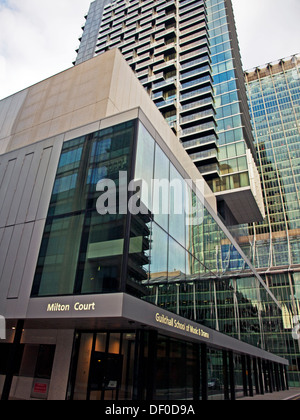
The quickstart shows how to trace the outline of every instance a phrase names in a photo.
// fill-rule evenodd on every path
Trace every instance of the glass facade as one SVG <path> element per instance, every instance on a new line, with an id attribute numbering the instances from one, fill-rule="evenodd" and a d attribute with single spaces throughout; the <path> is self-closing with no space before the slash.
<path id="1" fill-rule="evenodd" d="M 133 144 L 135 129 L 134 122 L 130 122 L 64 143 L 52 194 L 32 291 L 33 296 L 45 296 L 79 294 L 103 293 L 121 290 L 121 269 L 123 257 L 124 239 L 124 233 L 126 217 L 119 213 L 100 216 L 97 211 L 97 200 L 100 194 L 96 190 L 97 183 L 103 179 L 110 179 L 116 186 L 116 193 L 119 194 L 119 171 L 126 171 L 131 165 Z"/>
<path id="2" fill-rule="evenodd" d="M 77 331 L 75 345 L 76 350 L 71 369 L 67 394 L 67 400 L 97 400 L 124 401 L 129 400 L 166 401 L 233 400 L 249 395 L 254 395 L 286 388 L 286 381 L 284 369 L 270 362 L 233 353 L 179 340 L 152 332 L 141 331 L 131 332 L 106 331 L 102 332 Z"/>
<path id="3" fill-rule="evenodd" d="M 267 210 L 267 216 L 263 222 L 255 225 L 255 232 L 259 235 L 265 235 L 267 242 L 257 241 L 257 254 L 261 254 L 261 258 L 254 258 L 258 267 L 271 267 L 300 264 L 300 239 L 297 231 L 300 227 L 300 154 L 298 145 L 300 140 L 299 124 L 300 118 L 300 77 L 297 77 L 297 68 L 291 63 L 282 64 L 281 69 L 276 69 L 273 75 L 272 66 L 266 74 L 260 76 L 259 71 L 253 81 L 249 75 L 248 83 L 249 101 L 254 128 L 265 202 L 265 206 Z"/>
<path id="4" fill-rule="evenodd" d="M 245 76 L 247 85 L 250 109 L 254 132 L 266 212 L 266 217 L 263 222 L 249 226 L 247 234 L 249 238 L 248 254 L 254 265 L 262 271 L 268 271 L 265 275 L 265 280 L 283 307 L 282 317 L 284 326 L 285 346 L 281 347 L 274 343 L 274 352 L 284 355 L 290 360 L 290 382 L 299 386 L 300 380 L 300 365 L 299 342 L 292 339 L 292 331 L 295 325 L 295 317 L 300 315 L 299 296 L 299 261 L 300 238 L 299 234 L 300 222 L 300 154 L 299 149 L 300 133 L 299 129 L 300 113 L 300 82 L 298 61 L 295 57 L 271 64 L 267 67 L 247 72 Z"/>
<path id="5" fill-rule="evenodd" d="M 264 349 L 269 349 L 268 328 L 271 317 L 278 314 L 277 323 L 273 322 L 271 327 L 280 330 L 280 309 L 257 275 L 253 272 L 226 233 L 226 228 L 207 209 L 197 191 L 192 188 L 142 124 L 135 120 L 64 143 L 53 190 L 32 291 L 33 297 L 125 292 L 179 315 Z M 121 215 L 120 174 L 126 172 L 131 183 L 142 187 L 136 195 L 133 190 L 125 193 L 129 203 L 136 201 L 139 210 L 136 214 L 131 211 Z M 111 214 L 100 214 L 98 205 L 100 194 L 98 186 L 99 181 L 108 180 L 116 186 L 111 195 L 106 191 L 103 195 Z M 115 211 L 111 212 L 114 199 L 116 206 Z M 158 180 L 158 189 L 155 183 L 151 180 Z"/>
<path id="6" fill-rule="evenodd" d="M 232 189 L 249 186 L 248 166 L 246 154 L 247 146 L 253 140 L 245 130 L 245 125 L 243 115 L 247 110 L 245 110 L 241 101 L 242 94 L 241 89 L 241 67 L 239 55 L 239 51 L 236 51 L 234 43 L 235 30 L 234 23 L 229 16 L 231 7 L 230 2 L 223 0 L 206 0 L 208 24 L 213 80 L 219 150 L 218 154 L 221 177 L 216 177 L 208 182 L 211 188 L 215 192 L 220 192 Z"/>

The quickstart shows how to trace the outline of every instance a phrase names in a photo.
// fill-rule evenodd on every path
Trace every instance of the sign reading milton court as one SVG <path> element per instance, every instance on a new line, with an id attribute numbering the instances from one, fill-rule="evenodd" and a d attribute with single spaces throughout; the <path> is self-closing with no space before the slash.
<path id="1" fill-rule="evenodd" d="M 171 328 L 183 331 L 194 335 L 200 337 L 207 339 L 210 339 L 210 334 L 199 327 L 196 327 L 186 322 L 181 322 L 175 318 L 166 316 L 159 313 L 156 313 L 155 319 L 157 323 L 166 325 L 170 327 Z"/>
<path id="2" fill-rule="evenodd" d="M 63 305 L 64 304 L 54 303 L 50 304 L 50 302 L 47 307 L 47 312 L 69 312 L 71 308 L 69 304 Z M 91 311 L 95 311 L 95 303 L 96 302 L 83 304 L 77 301 L 74 305 L 73 309 L 76 311 L 82 312 Z"/>

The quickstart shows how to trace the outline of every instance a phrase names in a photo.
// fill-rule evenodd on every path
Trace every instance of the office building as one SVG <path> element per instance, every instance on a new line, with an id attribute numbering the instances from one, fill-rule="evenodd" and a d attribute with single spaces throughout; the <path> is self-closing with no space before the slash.
<path id="1" fill-rule="evenodd" d="M 253 125 L 266 212 L 266 217 L 264 221 L 250 226 L 247 237 L 247 253 L 256 267 L 263 275 L 266 282 L 282 305 L 286 342 L 286 348 L 273 349 L 277 354 L 281 354 L 288 358 L 290 362 L 289 374 L 291 383 L 299 386 L 300 380 L 300 342 L 292 339 L 291 331 L 298 325 L 300 312 L 299 302 L 300 296 L 300 168 L 300 89 L 299 56 L 294 56 L 247 71 L 245 76 L 249 98 L 249 104 Z"/>
<path id="2" fill-rule="evenodd" d="M 231 0 L 150 0 L 146 1 L 132 0 L 110 1 L 96 0 L 91 5 L 84 28 L 75 65 L 113 48 L 119 48 L 128 63 L 161 112 L 216 195 L 218 202 L 218 210 L 227 224 L 247 223 L 262 220 L 264 215 L 263 202 L 249 115 L 246 93 Z M 92 25 L 95 29 L 92 33 L 90 29 Z M 91 47 L 86 50 L 87 43 Z"/>
<path id="3" fill-rule="evenodd" d="M 169 126 L 120 53 L 116 48 L 0 101 L 0 312 L 6 321 L 6 340 L 0 340 L 0 392 L 2 399 L 143 400 L 235 399 L 240 396 L 286 389 L 288 385 L 286 373 L 288 361 L 270 352 L 275 330 L 279 338 L 282 327 L 281 307 L 218 216 L 216 198 Z M 161 182 L 160 189 L 145 189 L 143 185 L 151 185 L 151 178 Z M 162 195 L 167 203 L 167 211 L 163 211 L 158 204 Z"/>

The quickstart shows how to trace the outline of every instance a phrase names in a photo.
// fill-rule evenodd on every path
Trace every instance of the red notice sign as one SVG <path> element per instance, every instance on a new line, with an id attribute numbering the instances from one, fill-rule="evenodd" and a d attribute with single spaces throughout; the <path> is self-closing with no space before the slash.
<path id="1" fill-rule="evenodd" d="M 38 383 L 38 382 L 34 384 L 34 388 L 33 392 L 37 394 L 47 394 L 47 389 L 48 385 L 45 383 Z"/>

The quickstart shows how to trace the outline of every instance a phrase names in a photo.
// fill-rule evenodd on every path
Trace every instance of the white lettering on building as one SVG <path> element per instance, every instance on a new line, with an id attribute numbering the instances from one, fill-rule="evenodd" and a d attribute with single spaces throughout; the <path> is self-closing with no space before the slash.
<path id="1" fill-rule="evenodd" d="M 70 310 L 70 306 L 69 304 L 63 305 L 65 304 L 53 303 L 49 303 L 47 307 L 47 312 L 69 312 Z M 89 303 L 85 303 L 83 304 L 79 302 L 76 302 L 74 306 L 74 310 L 77 312 L 95 311 L 96 307 L 96 306 L 95 302 Z"/>

